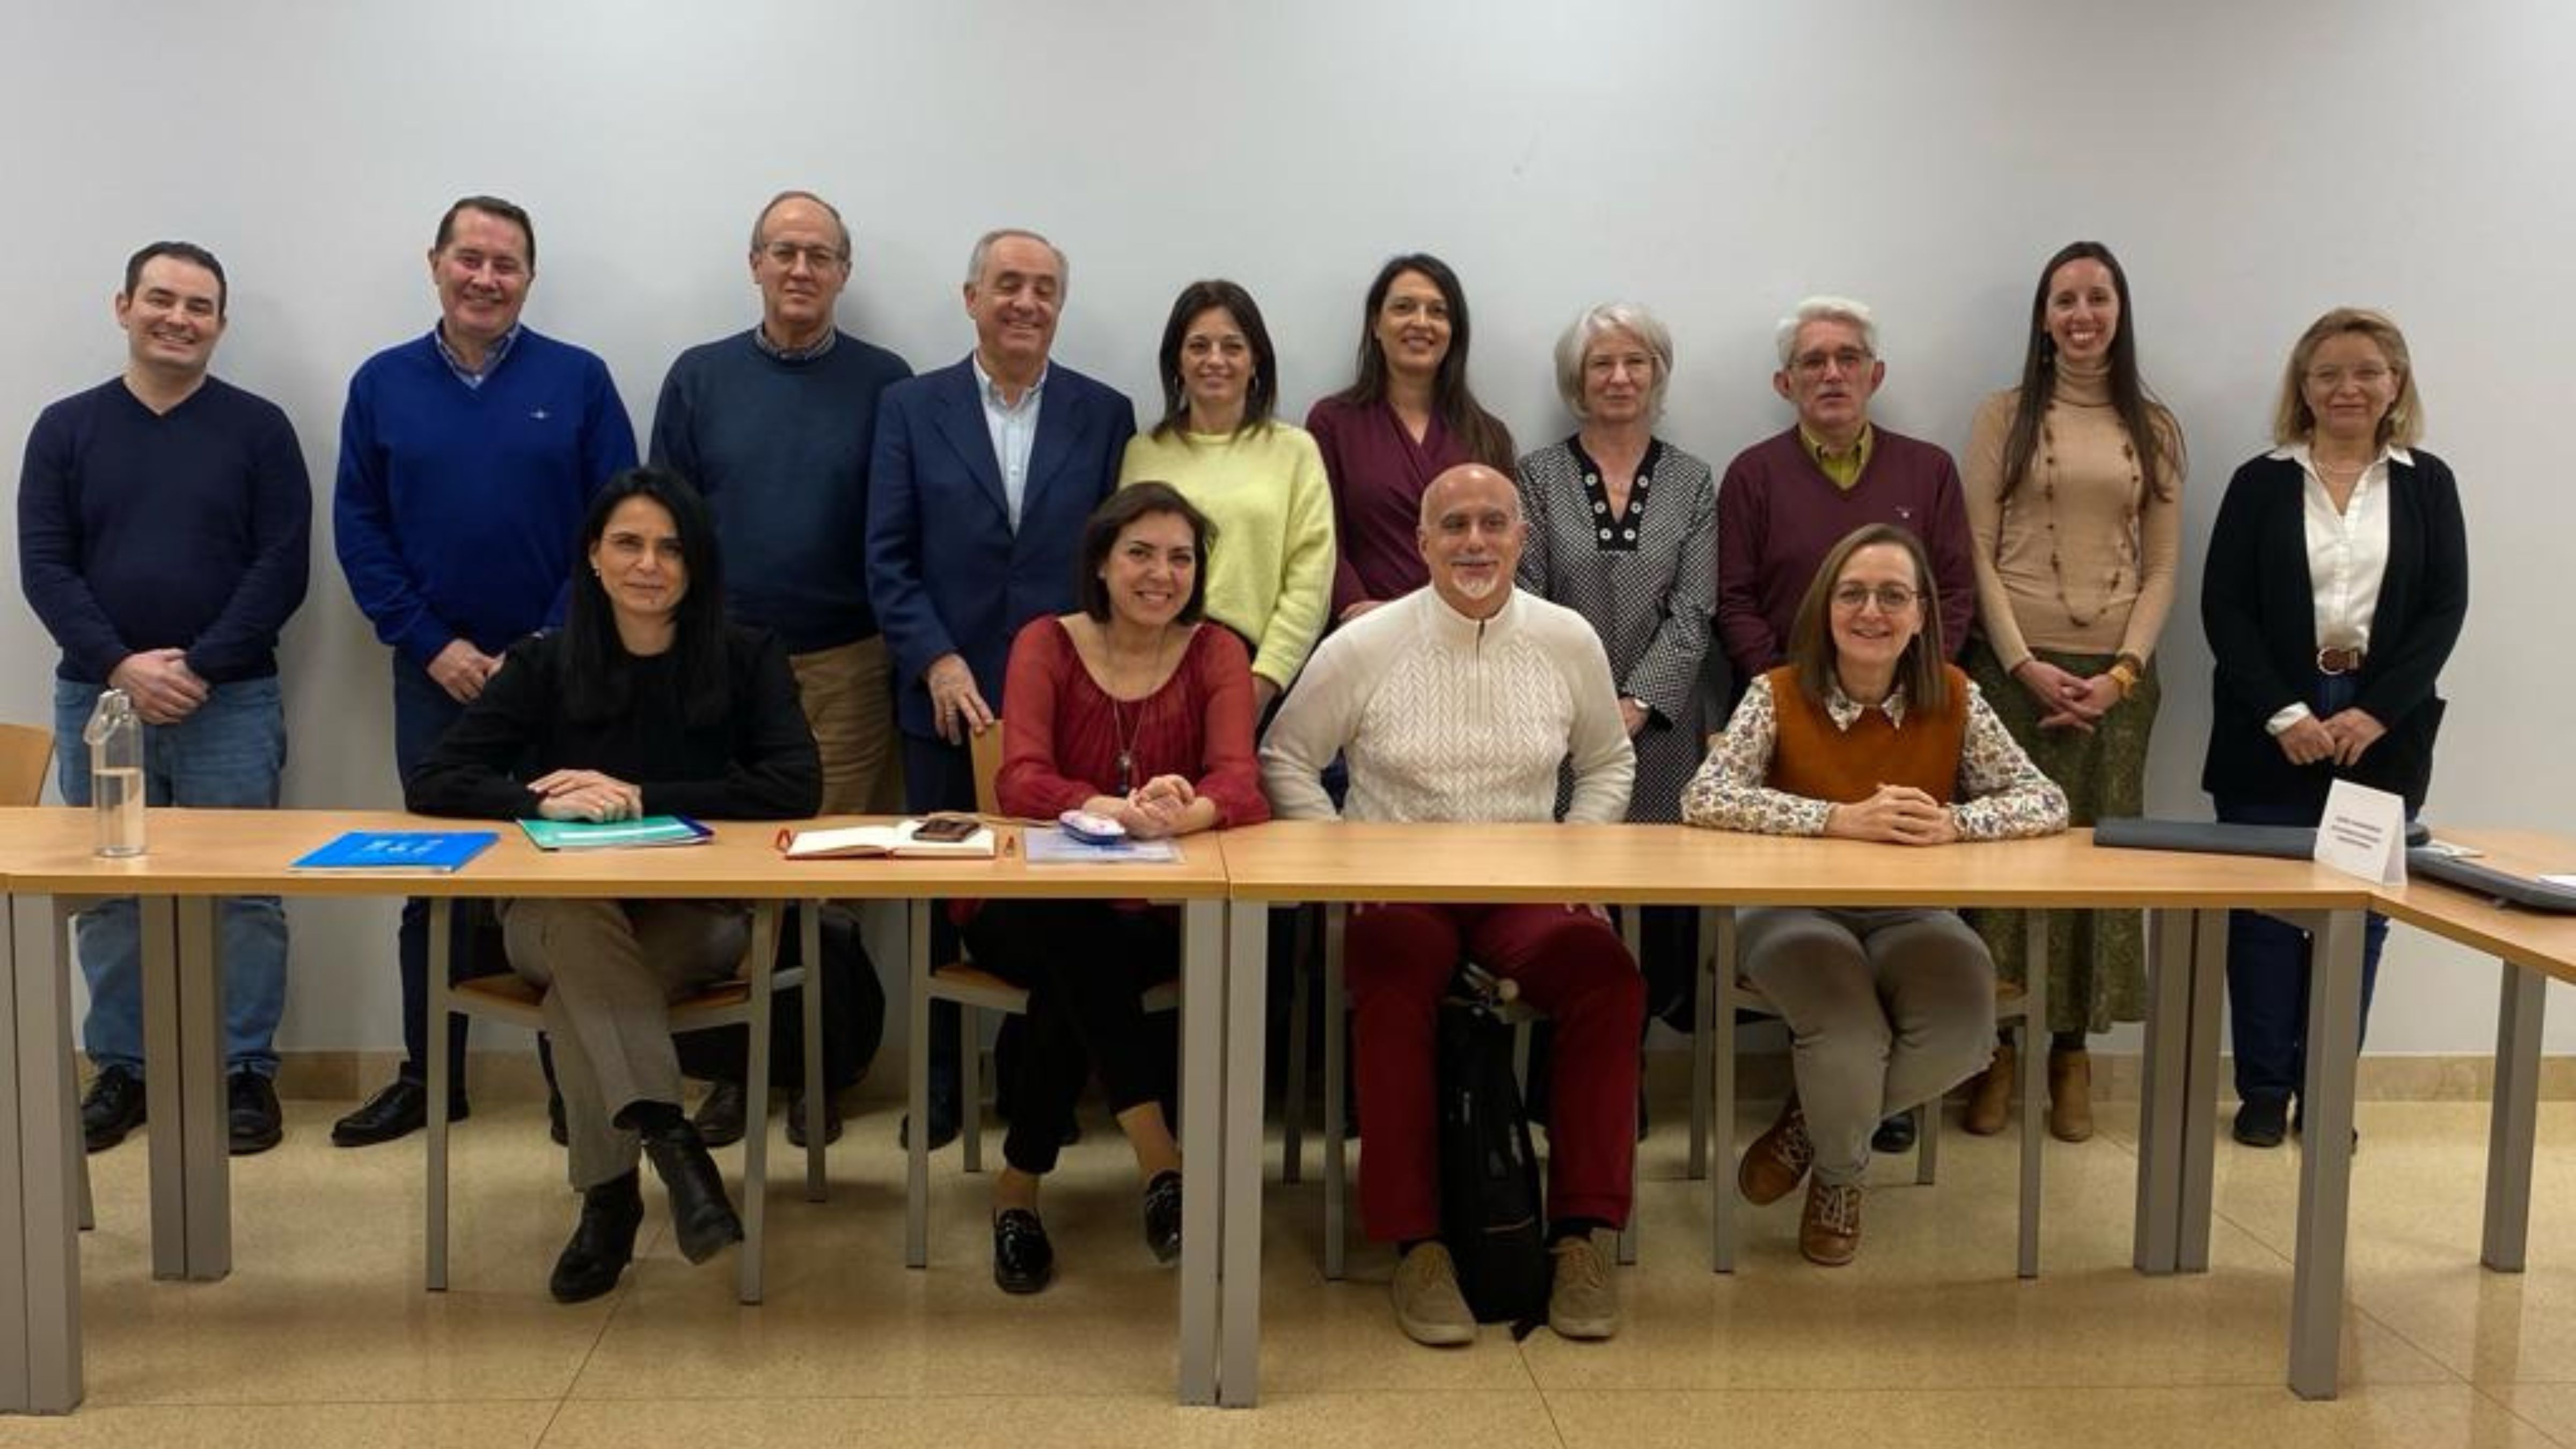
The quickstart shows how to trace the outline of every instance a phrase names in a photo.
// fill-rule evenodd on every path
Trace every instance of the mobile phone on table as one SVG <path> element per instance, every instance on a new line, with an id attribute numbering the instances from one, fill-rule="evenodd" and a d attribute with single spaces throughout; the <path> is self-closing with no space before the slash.
<path id="1" fill-rule="evenodd" d="M 970 839 L 982 825 L 975 816 L 962 814 L 934 814 L 924 819 L 914 832 L 913 840 L 932 843 L 959 843 Z"/>

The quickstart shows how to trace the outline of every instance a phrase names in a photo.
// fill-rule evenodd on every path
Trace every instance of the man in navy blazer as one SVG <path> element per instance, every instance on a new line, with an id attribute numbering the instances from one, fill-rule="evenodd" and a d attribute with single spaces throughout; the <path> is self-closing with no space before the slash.
<path id="1" fill-rule="evenodd" d="M 1126 395 L 1049 360 L 1068 273 L 1062 252 L 1035 232 L 1003 228 L 978 239 L 962 294 L 978 337 L 967 359 L 890 387 L 882 394 L 871 470 L 866 559 L 871 601 L 891 654 L 908 810 L 975 808 L 969 739 L 1003 716 L 1006 656 L 1017 631 L 1032 618 L 1073 610 L 1080 538 L 1089 513 L 1114 489 L 1125 447 L 1135 430 L 1133 405 Z M 933 1021 L 933 1078 L 953 1078 L 954 1026 Z M 935 1146 L 953 1133 L 954 1087 L 942 1094 L 935 1079 L 930 1141 Z"/>

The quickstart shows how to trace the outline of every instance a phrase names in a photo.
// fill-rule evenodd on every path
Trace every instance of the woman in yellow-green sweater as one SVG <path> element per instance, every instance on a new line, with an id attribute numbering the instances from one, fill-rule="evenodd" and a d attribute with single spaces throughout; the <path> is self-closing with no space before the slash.
<path id="1" fill-rule="evenodd" d="M 1252 656 L 1256 707 L 1264 712 L 1293 681 L 1324 630 L 1335 562 L 1331 496 L 1321 455 L 1307 431 L 1273 418 L 1277 394 L 1276 355 L 1258 308 L 1247 291 L 1229 280 L 1194 281 L 1175 299 L 1158 356 L 1167 410 L 1152 431 L 1130 440 L 1120 474 L 1121 487 L 1148 480 L 1171 484 L 1214 522 L 1225 546 L 1211 555 L 1206 597 L 1206 615 L 1241 636 Z"/>

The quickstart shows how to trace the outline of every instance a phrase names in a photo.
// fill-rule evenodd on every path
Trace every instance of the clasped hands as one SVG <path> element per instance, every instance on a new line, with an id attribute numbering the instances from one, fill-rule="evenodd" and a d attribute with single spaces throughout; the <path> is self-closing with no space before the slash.
<path id="1" fill-rule="evenodd" d="M 564 768 L 528 782 L 527 788 L 538 797 L 538 815 L 549 820 L 604 822 L 638 819 L 643 813 L 640 787 L 596 771 Z"/>
<path id="2" fill-rule="evenodd" d="M 1858 802 L 1832 805 L 1824 832 L 1833 837 L 1915 845 L 1945 844 L 1960 839 L 1956 815 L 1926 792 L 1910 786 L 1881 784 L 1872 795 Z"/>
<path id="3" fill-rule="evenodd" d="M 2107 673 L 2083 678 L 2033 656 L 2012 672 L 2037 699 L 2044 710 L 2039 722 L 2042 729 L 2074 729 L 2089 733 L 2099 721 L 2123 697 L 2118 680 Z"/>
<path id="4" fill-rule="evenodd" d="M 1122 796 L 1105 794 L 1092 797 L 1083 807 L 1086 812 L 1117 820 L 1133 839 L 1160 839 L 1180 833 L 1184 815 L 1198 798 L 1190 780 L 1175 773 L 1151 777 L 1144 785 Z"/>
<path id="5" fill-rule="evenodd" d="M 2278 742 L 2285 756 L 2294 764 L 2303 766 L 2326 761 L 2345 766 L 2354 765 L 2386 732 L 2385 725 L 2360 708 L 2348 708 L 2324 719 L 2306 715 L 2278 734 Z"/>
<path id="6" fill-rule="evenodd" d="M 125 692 L 138 715 L 149 725 L 164 726 L 180 723 L 209 697 L 210 687 L 187 663 L 184 649 L 165 648 L 126 655 L 110 672 L 108 684 Z"/>

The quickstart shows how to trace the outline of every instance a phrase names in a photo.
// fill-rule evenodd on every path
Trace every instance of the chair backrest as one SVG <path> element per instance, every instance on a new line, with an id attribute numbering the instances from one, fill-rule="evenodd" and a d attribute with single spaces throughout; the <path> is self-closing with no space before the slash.
<path id="1" fill-rule="evenodd" d="M 1003 721 L 997 718 L 982 734 L 970 734 L 970 745 L 977 811 L 988 816 L 1001 814 L 997 793 L 997 778 L 1003 755 Z"/>
<path id="2" fill-rule="evenodd" d="M 20 724 L 0 724 L 0 806 L 34 806 L 40 803 L 53 752 L 53 735 L 48 729 Z"/>

